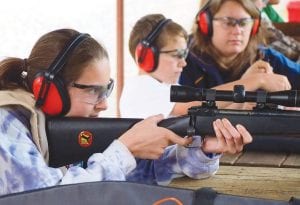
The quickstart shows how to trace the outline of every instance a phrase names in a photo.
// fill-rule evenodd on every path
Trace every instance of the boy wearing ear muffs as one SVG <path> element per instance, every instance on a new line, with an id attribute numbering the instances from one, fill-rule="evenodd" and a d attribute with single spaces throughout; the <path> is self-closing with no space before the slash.
<path id="1" fill-rule="evenodd" d="M 149 14 L 139 19 L 134 26 L 130 34 L 129 45 L 130 52 L 137 65 L 139 71 L 138 75 L 126 80 L 120 102 L 121 117 L 147 117 L 156 114 L 162 114 L 166 117 L 183 115 L 187 113 L 188 108 L 194 105 L 200 105 L 200 102 L 180 103 L 176 103 L 170 102 L 170 89 L 171 85 L 176 84 L 184 66 L 186 65 L 185 59 L 188 53 L 187 41 L 188 37 L 186 31 L 178 24 L 160 14 Z M 162 163 L 165 165 L 155 169 L 159 172 L 158 179 L 158 183 L 163 184 L 169 183 L 172 178 L 186 175 L 192 178 L 202 178 L 211 176 L 218 170 L 220 154 L 214 153 L 236 153 L 242 150 L 244 145 L 252 142 L 252 137 L 245 128 L 241 125 L 235 127 L 227 119 L 217 120 L 211 125 L 215 131 L 216 137 L 206 136 L 202 144 L 198 137 L 194 135 L 194 140 L 190 148 L 177 145 L 168 146 L 164 152 L 164 155 L 169 157 L 154 162 L 154 167 Z M 132 171 L 128 178 L 145 178 L 148 176 L 143 173 Z M 147 166 L 143 163 L 139 163 L 138 166 Z"/>
<path id="2" fill-rule="evenodd" d="M 192 37 L 190 51 L 187 60 L 187 64 L 181 74 L 179 84 L 200 88 L 213 88 L 227 90 L 232 90 L 235 85 L 244 85 L 247 91 L 253 91 L 261 89 L 271 92 L 274 91 L 296 89 L 300 89 L 300 65 L 293 62 L 277 51 L 267 47 L 263 47 L 263 31 L 260 25 L 260 12 L 252 0 L 209 0 L 204 2 L 202 7 L 195 17 Z M 228 102 L 217 102 L 218 106 L 236 109 L 243 108 L 248 108 L 247 104 L 236 104 Z"/>

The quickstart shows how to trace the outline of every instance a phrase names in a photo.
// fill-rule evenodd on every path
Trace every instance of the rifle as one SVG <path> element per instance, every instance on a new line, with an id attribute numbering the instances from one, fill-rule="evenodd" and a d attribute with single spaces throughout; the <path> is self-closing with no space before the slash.
<path id="1" fill-rule="evenodd" d="M 187 115 L 165 119 L 157 125 L 171 130 L 180 136 L 207 135 L 213 135 L 214 131 L 212 126 L 212 122 L 217 119 L 228 118 L 233 125 L 242 124 L 254 137 L 254 149 L 258 149 L 268 151 L 300 152 L 299 146 L 300 140 L 300 111 L 278 110 L 277 105 L 296 107 L 300 106 L 300 100 L 297 90 L 273 92 L 268 93 L 264 91 L 249 92 L 244 90 L 243 86 L 235 86 L 234 91 L 223 91 L 211 89 L 200 89 L 183 86 L 171 86 L 171 102 L 203 101 L 201 106 L 190 107 Z M 114 140 L 118 138 L 135 124 L 144 119 L 136 118 L 93 118 L 73 117 L 47 118 L 46 127 L 49 149 L 49 165 L 53 167 L 58 167 L 80 161 L 85 161 L 94 153 L 103 152 L 109 145 Z M 256 102 L 256 106 L 251 110 L 218 109 L 216 105 L 216 101 L 230 101 L 238 103 L 249 102 Z"/>

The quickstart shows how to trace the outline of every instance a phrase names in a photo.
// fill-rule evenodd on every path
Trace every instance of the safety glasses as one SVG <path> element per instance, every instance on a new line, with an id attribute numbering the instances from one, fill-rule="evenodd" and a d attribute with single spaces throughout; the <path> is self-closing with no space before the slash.
<path id="1" fill-rule="evenodd" d="M 80 96 L 78 96 L 80 99 L 80 101 L 90 104 L 97 104 L 109 97 L 113 89 L 114 85 L 114 80 L 112 79 L 110 79 L 109 83 L 106 85 L 90 85 L 75 83 L 75 82 L 71 84 L 71 87 L 74 87 L 82 90 L 83 91 Z"/>
<path id="2" fill-rule="evenodd" d="M 178 49 L 170 50 L 160 51 L 160 53 L 165 53 L 169 54 L 173 57 L 180 59 L 186 59 L 187 55 L 188 55 L 189 49 L 187 48 L 185 49 Z"/>
<path id="3" fill-rule="evenodd" d="M 225 29 L 229 29 L 235 27 L 237 25 L 242 29 L 251 29 L 254 21 L 253 20 L 252 18 L 245 18 L 237 19 L 230 17 L 217 17 L 212 19 L 215 21 L 216 21 L 220 22 L 222 27 Z"/>

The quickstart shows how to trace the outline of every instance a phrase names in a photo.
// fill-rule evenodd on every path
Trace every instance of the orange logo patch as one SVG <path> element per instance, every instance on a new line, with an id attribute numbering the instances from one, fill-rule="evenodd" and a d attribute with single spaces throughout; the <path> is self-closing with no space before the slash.
<path id="1" fill-rule="evenodd" d="M 78 138 L 78 142 L 81 147 L 88 147 L 92 145 L 93 140 L 93 136 L 91 132 L 87 131 L 83 131 L 79 133 Z"/>

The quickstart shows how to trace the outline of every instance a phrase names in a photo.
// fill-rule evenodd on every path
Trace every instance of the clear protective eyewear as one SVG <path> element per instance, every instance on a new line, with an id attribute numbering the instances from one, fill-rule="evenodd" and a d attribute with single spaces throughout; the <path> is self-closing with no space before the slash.
<path id="1" fill-rule="evenodd" d="M 169 54 L 173 57 L 180 59 L 186 59 L 186 58 L 188 55 L 189 49 L 187 48 L 185 49 L 180 49 L 168 50 L 158 52 L 160 53 L 165 53 Z"/>
<path id="2" fill-rule="evenodd" d="M 244 18 L 238 19 L 230 17 L 217 17 L 212 19 L 215 21 L 219 21 L 224 29 L 228 29 L 233 28 L 237 25 L 242 29 L 248 29 L 252 28 L 254 22 L 252 18 Z"/>
<path id="3" fill-rule="evenodd" d="M 97 104 L 109 97 L 113 89 L 114 85 L 114 80 L 112 79 L 110 79 L 109 83 L 106 85 L 88 85 L 76 83 L 75 82 L 71 84 L 71 87 L 74 87 L 83 90 L 82 94 L 80 97 L 80 101 L 85 103 L 92 104 Z"/>

